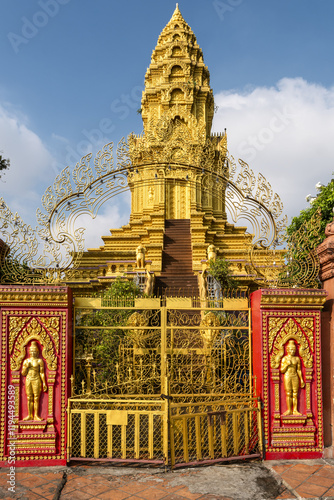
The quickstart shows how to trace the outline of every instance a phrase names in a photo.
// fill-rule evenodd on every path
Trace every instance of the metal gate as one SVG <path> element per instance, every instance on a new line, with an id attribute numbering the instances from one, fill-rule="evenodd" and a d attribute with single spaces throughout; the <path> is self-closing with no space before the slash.
<path id="1" fill-rule="evenodd" d="M 250 325 L 250 313 L 247 302 L 241 298 L 229 304 L 214 303 L 210 304 L 187 298 L 147 299 L 107 303 L 97 299 L 81 298 L 75 304 L 74 357 L 75 370 L 72 379 L 72 393 L 68 407 L 68 460 L 87 459 L 169 464 L 174 467 L 192 463 L 204 463 L 242 457 L 260 456 L 262 448 L 259 402 L 252 397 Z"/>

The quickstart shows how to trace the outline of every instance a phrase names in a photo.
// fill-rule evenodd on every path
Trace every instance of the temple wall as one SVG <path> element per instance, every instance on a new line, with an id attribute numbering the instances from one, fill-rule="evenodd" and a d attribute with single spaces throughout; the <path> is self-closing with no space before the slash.
<path id="1" fill-rule="evenodd" d="M 253 349 L 253 373 L 256 378 L 256 394 L 263 402 L 263 415 L 265 454 L 266 459 L 318 458 L 323 456 L 323 419 L 322 382 L 321 323 L 321 310 L 326 299 L 327 291 L 310 289 L 261 289 L 251 294 Z"/>
<path id="2" fill-rule="evenodd" d="M 323 288 L 327 293 L 327 299 L 322 316 L 322 341 L 323 363 L 323 386 L 324 424 L 325 456 L 329 458 L 333 458 L 334 454 L 333 448 L 334 444 L 334 410 L 333 406 L 334 398 L 334 228 L 333 223 L 327 225 L 325 232 L 326 238 L 323 243 L 318 246 L 317 251 L 320 262 L 320 279 L 322 282 Z"/>
<path id="3" fill-rule="evenodd" d="M 1 391 L 0 422 L 0 466 L 9 466 L 66 465 L 66 444 L 67 434 L 66 407 L 70 389 L 69 384 L 72 371 L 72 294 L 70 288 L 59 286 L 4 286 L 0 287 L 1 345 L 1 373 L 0 377 Z"/>

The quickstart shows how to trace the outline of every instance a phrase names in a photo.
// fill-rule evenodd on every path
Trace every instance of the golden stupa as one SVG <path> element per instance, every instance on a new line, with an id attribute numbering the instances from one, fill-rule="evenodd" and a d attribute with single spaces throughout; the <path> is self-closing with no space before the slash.
<path id="1" fill-rule="evenodd" d="M 144 131 L 140 136 L 130 135 L 128 141 L 131 166 L 127 182 L 131 192 L 131 213 L 129 223 L 118 229 L 110 229 L 110 235 L 102 237 L 103 245 L 84 252 L 76 277 L 70 284 L 75 293 L 101 288 L 121 275 L 132 276 L 139 273 L 148 294 L 159 294 L 165 292 L 198 295 L 198 279 L 207 266 L 208 258 L 225 257 L 231 262 L 231 268 L 242 284 L 247 284 L 251 281 L 248 252 L 251 245 L 252 236 L 246 233 L 246 227 L 237 227 L 227 222 L 225 207 L 225 194 L 228 169 L 226 133 L 210 134 L 215 107 L 208 68 L 204 63 L 202 51 L 193 32 L 184 19 L 177 5 L 172 17 L 160 35 L 147 70 L 140 112 L 143 120 Z M 153 274 L 156 282 L 153 287 Z"/>

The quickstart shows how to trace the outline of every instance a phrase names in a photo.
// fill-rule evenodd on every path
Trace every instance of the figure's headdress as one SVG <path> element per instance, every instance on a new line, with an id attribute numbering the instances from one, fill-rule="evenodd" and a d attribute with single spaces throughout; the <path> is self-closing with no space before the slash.
<path id="1" fill-rule="evenodd" d="M 39 347 L 37 342 L 36 341 L 32 341 L 29 348 L 30 349 L 33 347 L 38 350 L 39 353 Z"/>

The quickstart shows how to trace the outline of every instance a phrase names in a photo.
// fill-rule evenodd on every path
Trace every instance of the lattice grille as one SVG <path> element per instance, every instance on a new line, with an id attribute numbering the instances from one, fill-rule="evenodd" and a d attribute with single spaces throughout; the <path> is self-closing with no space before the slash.
<path id="1" fill-rule="evenodd" d="M 87 400 L 77 400 L 72 405 L 71 411 L 72 441 L 71 457 L 77 457 L 96 459 L 106 458 L 124 460 L 157 460 L 161 462 L 164 458 L 163 447 L 163 419 L 167 412 L 163 409 L 166 403 L 160 402 L 153 406 L 137 402 L 135 405 L 125 401 L 101 402 L 93 401 L 91 406 Z"/>
<path id="2" fill-rule="evenodd" d="M 224 405 L 212 405 L 183 408 L 178 405 L 174 410 L 172 417 L 173 449 L 174 464 L 198 462 L 231 457 L 241 457 L 260 453 L 258 430 L 258 414 L 259 410 L 256 406 L 250 407 L 240 406 L 239 408 L 229 409 Z"/>
<path id="3" fill-rule="evenodd" d="M 124 395 L 156 395 L 166 392 L 162 383 L 163 378 L 168 376 L 170 383 L 170 394 L 244 393 L 251 394 L 250 352 L 249 348 L 250 330 L 249 310 L 227 311 L 219 308 L 202 310 L 198 308 L 189 311 L 172 309 L 166 309 L 166 323 L 161 320 L 161 310 L 151 311 L 123 307 L 122 309 L 108 308 L 98 311 L 80 309 L 76 311 L 75 354 L 76 363 L 75 392 L 79 397 L 86 395 L 93 397 Z"/>

